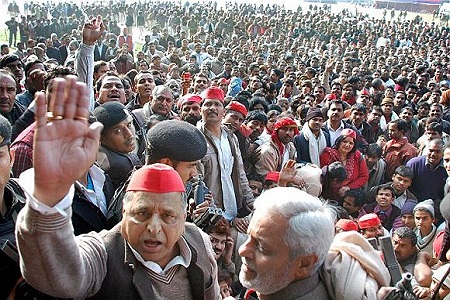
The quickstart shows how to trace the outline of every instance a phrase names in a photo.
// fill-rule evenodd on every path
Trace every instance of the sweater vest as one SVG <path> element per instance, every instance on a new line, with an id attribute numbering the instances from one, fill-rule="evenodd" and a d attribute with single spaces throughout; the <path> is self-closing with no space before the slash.
<path id="1" fill-rule="evenodd" d="M 107 264 L 107 273 L 100 289 L 91 299 L 155 299 L 152 283 L 151 279 L 146 269 L 135 257 L 121 234 L 120 227 L 120 223 L 110 231 L 106 232 L 103 238 L 108 255 Z M 212 284 L 212 267 L 208 259 L 207 251 L 201 235 L 198 228 L 194 225 L 186 223 L 184 237 L 192 253 L 192 257 L 187 271 L 193 299 L 207 299 L 205 292 Z M 175 285 L 173 288 L 178 289 Z"/>

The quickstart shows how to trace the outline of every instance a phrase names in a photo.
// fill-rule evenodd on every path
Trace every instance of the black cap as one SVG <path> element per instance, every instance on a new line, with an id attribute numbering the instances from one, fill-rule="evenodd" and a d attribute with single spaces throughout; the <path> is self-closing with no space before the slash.
<path id="1" fill-rule="evenodd" d="M 175 161 L 188 162 L 199 160 L 205 156 L 207 148 L 206 140 L 202 133 L 194 126 L 186 122 L 177 120 L 167 120 L 154 125 L 147 133 L 147 146 L 146 153 L 148 161 L 153 162 L 160 160 L 162 158 L 168 158 Z"/>
<path id="2" fill-rule="evenodd" d="M 125 106 L 119 102 L 111 101 L 112 102 L 107 102 L 96 108 L 93 112 L 93 114 L 99 122 L 103 124 L 105 130 L 106 130 L 116 125 L 125 120 L 130 116 Z"/>

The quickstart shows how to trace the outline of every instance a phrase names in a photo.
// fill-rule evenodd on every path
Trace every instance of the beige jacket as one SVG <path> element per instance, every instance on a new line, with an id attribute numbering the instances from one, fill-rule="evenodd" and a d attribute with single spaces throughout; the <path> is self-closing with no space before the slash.
<path id="1" fill-rule="evenodd" d="M 220 177 L 220 165 L 218 159 L 218 150 L 213 141 L 213 135 L 209 130 L 205 128 L 203 122 L 199 127 L 199 129 L 205 136 L 207 143 L 207 153 L 201 160 L 201 162 L 198 167 L 199 173 L 203 175 L 205 183 L 214 197 L 215 204 L 219 207 L 223 209 L 223 200 L 222 187 Z M 226 130 L 234 160 L 232 175 L 232 180 L 237 204 L 238 214 L 241 218 L 243 211 L 248 205 L 254 201 L 253 194 L 249 186 L 248 180 L 245 173 L 241 154 L 238 143 L 237 137 L 229 130 L 226 127 L 222 126 L 222 130 Z"/>
<path id="2" fill-rule="evenodd" d="M 265 178 L 265 177 L 269 171 L 281 171 L 283 158 L 276 144 L 270 138 L 270 142 L 259 146 L 255 153 L 256 160 L 255 167 L 257 173 Z M 285 145 L 285 151 L 288 151 L 289 155 L 289 159 L 295 159 L 296 155 L 296 151 L 295 147 L 292 142 Z"/>

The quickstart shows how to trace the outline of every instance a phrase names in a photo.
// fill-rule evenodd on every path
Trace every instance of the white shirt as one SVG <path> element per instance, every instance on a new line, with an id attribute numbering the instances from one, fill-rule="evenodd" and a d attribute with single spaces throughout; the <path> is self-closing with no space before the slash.
<path id="1" fill-rule="evenodd" d="M 89 170 L 89 174 L 91 177 L 94 188 L 94 190 L 89 189 L 82 184 L 81 182 L 77 181 L 75 183 L 81 190 L 88 200 L 100 209 L 105 216 L 107 215 L 107 207 L 106 198 L 104 193 L 103 188 L 106 178 L 104 174 L 104 171 L 94 164 Z"/>
<path id="2" fill-rule="evenodd" d="M 344 125 L 343 121 L 340 122 L 340 126 L 335 130 L 331 127 L 329 121 L 327 121 L 326 125 L 328 129 L 330 136 L 330 142 L 332 147 L 335 143 L 336 139 L 340 136 L 343 129 L 344 129 Z"/>
<path id="3" fill-rule="evenodd" d="M 213 141 L 218 151 L 218 160 L 220 165 L 220 169 L 222 192 L 222 196 L 224 208 L 224 217 L 228 220 L 233 220 L 237 215 L 237 206 L 235 193 L 231 175 L 233 170 L 234 158 L 232 154 L 231 147 L 229 143 L 226 131 L 222 130 L 220 139 L 214 136 Z"/>
<path id="4" fill-rule="evenodd" d="M 158 264 L 154 262 L 150 261 L 145 261 L 139 253 L 129 245 L 133 253 L 137 260 L 141 262 L 145 267 L 158 274 L 163 274 L 167 272 L 171 268 L 176 265 L 180 265 L 186 268 L 188 268 L 192 257 L 192 253 L 187 244 L 183 236 L 177 243 L 179 247 L 180 254 L 175 257 L 163 268 Z"/>

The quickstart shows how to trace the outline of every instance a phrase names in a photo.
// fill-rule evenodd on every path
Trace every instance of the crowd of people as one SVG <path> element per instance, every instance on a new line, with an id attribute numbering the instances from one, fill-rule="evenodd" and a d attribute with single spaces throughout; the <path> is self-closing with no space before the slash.
<path id="1" fill-rule="evenodd" d="M 2 255 L 2 263 L 15 271 L 2 297 L 34 293 L 46 298 L 245 299 L 383 299 L 391 290 L 385 287 L 395 284 L 378 248 L 378 238 L 391 237 L 400 272 L 413 274 L 413 292 L 418 299 L 430 299 L 436 293 L 442 300 L 450 291 L 449 265 L 450 231 L 446 220 L 450 219 L 450 60 L 450 34 L 446 24 L 408 17 L 406 12 L 378 19 L 357 10 L 332 13 L 329 5 L 294 11 L 275 5 L 197 3 L 192 5 L 168 2 L 89 4 L 41 4 L 32 2 L 25 5 L 22 14 L 11 8 L 7 25 L 10 43 L 1 45 L 0 62 L 0 238 L 19 248 L 20 272 Z"/>

